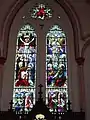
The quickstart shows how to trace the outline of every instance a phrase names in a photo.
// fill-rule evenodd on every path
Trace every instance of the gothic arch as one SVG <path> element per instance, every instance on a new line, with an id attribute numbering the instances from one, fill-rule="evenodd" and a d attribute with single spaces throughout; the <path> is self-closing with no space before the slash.
<path id="1" fill-rule="evenodd" d="M 74 83 L 73 81 L 72 83 L 72 76 L 76 75 L 75 76 L 73 79 L 74 82 L 74 78 L 76 82 L 77 76 L 75 70 L 77 69 L 76 66 L 76 62 L 78 62 L 74 60 L 78 58 L 80 53 L 79 52 L 79 44 L 80 30 L 80 26 L 77 15 L 76 14 L 71 5 L 66 1 L 62 1 L 56 0 L 58 7 L 59 9 L 59 4 L 62 9 L 64 14 L 63 16 L 65 15 L 68 19 L 69 20 L 65 19 L 67 21 L 65 22 L 64 20 L 63 24 L 64 22 L 67 23 L 67 22 L 70 23 L 66 25 L 69 29 L 70 27 L 69 35 L 68 33 L 68 37 L 69 39 L 71 35 L 71 37 L 70 41 L 71 39 L 72 44 L 71 49 L 70 47 L 69 51 L 72 50 L 72 56 L 73 57 L 69 57 L 71 61 L 71 58 L 73 59 L 73 64 L 74 62 L 73 66 L 75 63 L 75 67 L 73 71 L 73 67 L 69 70 L 70 76 L 70 85 L 72 86 L 71 90 L 73 87 L 76 87 Z M 30 4 L 33 0 L 32 1 L 24 0 L 19 0 L 15 2 L 8 13 L 3 23 L 2 32 L 3 33 L 2 36 L 2 42 L 4 43 L 3 50 L 3 57 L 5 58 L 7 59 L 7 60 L 5 66 L 6 64 L 6 70 L 7 72 L 7 64 L 10 59 L 8 59 L 7 54 L 9 55 L 9 46 L 8 48 L 9 44 L 8 45 L 9 41 L 9 37 L 12 32 L 9 31 L 12 29 L 14 21 L 16 18 L 19 12 L 19 10 L 20 10 L 29 2 Z M 77 97 L 78 95 L 78 91 L 80 90 L 75 90 L 76 94 L 71 95 L 72 91 L 69 92 L 71 93 L 70 99 L 71 98 L 73 101 L 73 105 L 72 105 L 75 112 L 75 109 L 78 109 L 79 111 L 79 97 Z M 4 86 L 2 92 L 3 90 L 2 95 L 2 99 L 6 98 L 5 97 L 5 93 L 4 89 L 5 85 L 4 83 L 6 79 L 4 78 L 3 77 L 4 81 L 3 84 Z M 2 108 L 7 109 L 6 108 L 8 104 L 6 103 L 6 104 L 5 108 L 3 106 L 5 105 L 3 101 L 2 104 Z M 43 73 L 41 77 L 40 75 L 40 79 L 44 78 L 43 77 Z M 5 72 L 4 72 L 4 76 L 6 76 L 8 75 L 5 75 L 7 73 Z M 10 78 L 7 79 L 11 80 L 12 79 L 12 75 Z M 60 24 L 60 20 L 58 20 L 59 25 Z M 13 64 L 12 65 L 10 64 L 12 68 Z M 8 102 L 10 100 L 6 101 Z M 14 34 L 15 36 L 15 31 Z M 12 84 L 11 82 L 10 85 Z M 66 30 L 67 32 L 67 29 Z M 41 64 L 42 66 L 42 63 Z M 74 92 L 74 89 L 73 91 Z M 74 99 L 75 98 L 77 99 Z"/>
<path id="2" fill-rule="evenodd" d="M 24 4 L 28 2 L 28 0 L 17 0 L 13 5 L 8 13 L 5 18 L 5 22 L 3 22 L 2 33 L 2 40 L 4 44 L 3 49 L 3 57 L 6 58 L 7 58 L 8 50 L 9 33 L 12 23 L 16 15 L 20 9 L 20 8 L 24 6 Z M 56 2 L 63 8 L 69 19 L 72 26 L 74 39 L 74 43 L 75 59 L 76 59 L 78 58 L 80 53 L 79 52 L 79 39 L 80 27 L 80 23 L 78 18 L 73 7 L 71 6 L 69 2 L 65 1 L 61 1 L 57 0 Z"/>

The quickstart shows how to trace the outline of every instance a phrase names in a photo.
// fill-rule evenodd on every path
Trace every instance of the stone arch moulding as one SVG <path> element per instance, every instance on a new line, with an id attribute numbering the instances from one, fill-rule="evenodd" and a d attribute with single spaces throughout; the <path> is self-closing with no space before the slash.
<path id="1" fill-rule="evenodd" d="M 74 43 L 75 59 L 76 59 L 80 56 L 79 49 L 79 41 L 80 27 L 81 29 L 80 25 L 81 26 L 77 15 L 74 9 L 67 0 L 56 0 L 57 3 L 63 8 L 69 19 L 72 26 L 73 33 L 74 39 Z M 3 57 L 7 59 L 8 49 L 9 34 L 11 26 L 16 15 L 20 9 L 22 7 L 23 7 L 24 4 L 28 2 L 28 0 L 17 0 L 13 5 L 8 13 L 5 18 L 5 22 L 3 22 L 2 33 L 2 40 L 4 44 L 3 45 Z"/>
<path id="2" fill-rule="evenodd" d="M 81 57 L 85 58 L 83 57 L 86 57 L 84 55 L 86 50 L 90 45 L 90 37 L 85 43 L 82 48 L 81 53 Z"/>

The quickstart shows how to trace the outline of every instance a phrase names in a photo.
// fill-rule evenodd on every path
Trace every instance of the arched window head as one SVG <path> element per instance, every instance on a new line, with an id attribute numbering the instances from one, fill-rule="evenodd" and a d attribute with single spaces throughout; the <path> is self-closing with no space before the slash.
<path id="1" fill-rule="evenodd" d="M 50 109 L 50 111 L 56 111 L 58 107 L 58 111 L 61 112 L 65 111 L 67 109 L 66 104 L 68 99 L 68 95 L 67 80 L 67 58 L 66 41 L 66 36 L 63 30 L 57 25 L 53 25 L 49 31 L 48 32 L 46 36 L 46 103 Z"/>
<path id="2" fill-rule="evenodd" d="M 34 28 L 31 25 L 27 24 L 23 26 L 19 31 L 17 36 L 16 49 L 15 64 L 14 81 L 13 99 L 13 107 L 15 110 L 20 112 L 25 111 L 30 111 L 35 103 L 35 96 L 36 80 L 36 62 L 37 46 L 37 36 L 36 36 Z"/>

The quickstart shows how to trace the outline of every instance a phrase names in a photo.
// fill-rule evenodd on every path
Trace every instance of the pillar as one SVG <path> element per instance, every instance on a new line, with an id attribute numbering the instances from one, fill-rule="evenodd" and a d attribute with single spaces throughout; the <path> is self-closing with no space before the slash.
<path id="1" fill-rule="evenodd" d="M 83 69 L 84 61 L 85 59 L 82 57 L 80 57 L 76 59 L 76 61 L 78 65 L 78 75 L 79 87 L 78 85 L 79 89 L 79 95 L 80 97 L 79 98 L 80 110 L 84 112 L 85 110 L 85 86 L 84 77 L 84 73 Z"/>

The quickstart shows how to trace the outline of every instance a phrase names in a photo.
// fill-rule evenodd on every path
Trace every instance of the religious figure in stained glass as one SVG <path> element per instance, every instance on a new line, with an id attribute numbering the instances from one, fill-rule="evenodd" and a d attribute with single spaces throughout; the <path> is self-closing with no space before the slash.
<path id="1" fill-rule="evenodd" d="M 61 94 L 59 90 L 56 91 L 57 90 L 51 91 L 48 93 L 48 95 L 49 99 L 48 97 L 49 102 L 48 107 L 49 105 L 50 111 L 54 111 L 52 110 L 57 111 L 57 106 L 58 108 L 58 112 L 65 112 L 66 108 L 65 109 L 66 105 L 65 107 L 66 101 L 66 93 L 62 92 L 61 91 Z"/>
<path id="2" fill-rule="evenodd" d="M 15 83 L 15 86 L 30 86 L 30 83 L 28 79 L 28 72 L 26 67 L 22 67 L 19 71 L 18 74 L 18 78 Z"/>
<path id="3" fill-rule="evenodd" d="M 23 89 L 24 90 L 16 90 L 14 93 L 14 97 L 13 95 L 14 99 L 14 106 L 16 111 L 22 112 L 23 110 L 27 111 L 31 109 L 32 109 L 33 105 L 33 93 L 27 90 Z M 30 93 L 29 94 L 29 92 L 30 92 Z"/>
<path id="4" fill-rule="evenodd" d="M 57 26 L 59 25 L 54 25 L 50 30 L 47 35 L 46 38 L 47 43 L 46 48 L 46 87 L 47 91 L 46 95 L 48 98 L 48 100 L 46 100 L 48 104 L 51 111 L 53 110 L 51 109 L 56 110 L 57 106 L 58 107 L 58 111 L 64 111 L 64 105 L 65 106 L 68 93 L 67 92 L 67 64 L 66 47 L 66 38 L 65 34 L 62 29 Z M 65 93 L 63 94 L 65 94 L 65 99 L 62 99 L 61 94 Z M 56 89 L 59 92 L 55 92 Z M 63 88 L 63 89 L 61 92 L 60 89 L 61 89 Z M 62 105 L 63 107 L 61 107 Z M 60 108 L 62 109 L 59 109 Z"/>
<path id="5" fill-rule="evenodd" d="M 43 19 L 47 18 L 51 18 L 52 16 L 52 12 L 50 8 L 48 8 L 43 4 L 39 4 L 39 5 L 34 8 L 33 7 L 33 12 L 31 13 L 31 17 L 34 18 L 38 18 L 43 20 Z"/>
<path id="6" fill-rule="evenodd" d="M 30 110 L 35 102 L 35 90 L 36 74 L 36 54 L 37 50 L 36 41 L 37 35 L 36 37 L 35 31 L 31 25 L 27 24 L 23 26 L 18 33 L 17 40 L 16 49 L 15 66 L 14 83 L 14 90 L 13 97 L 14 107 L 17 111 L 18 110 L 22 111 L 24 109 L 25 111 Z M 34 101 L 32 104 L 32 100 Z"/>
<path id="7" fill-rule="evenodd" d="M 57 32 L 56 30 L 54 31 L 52 30 L 49 32 L 53 31 L 52 34 L 52 36 L 49 35 L 47 38 L 47 74 L 48 76 L 47 81 L 47 85 L 50 86 L 54 86 L 52 87 L 56 86 L 61 87 L 63 84 L 64 86 L 64 84 L 66 80 L 66 61 L 65 63 L 66 58 L 65 47 L 66 47 L 65 38 L 64 39 L 65 35 L 63 35 L 61 31 L 59 31 Z M 56 31 L 56 33 L 54 33 L 55 31 Z"/>
<path id="8" fill-rule="evenodd" d="M 36 37 L 35 33 L 30 32 L 32 33 L 29 32 L 31 31 L 26 31 L 26 33 L 20 33 L 20 34 L 18 38 L 17 54 L 16 59 L 17 59 L 16 72 L 16 79 L 19 79 L 17 83 L 16 82 L 15 86 L 34 86 L 35 73 L 35 69 L 36 53 L 36 48 L 35 50 L 36 46 L 35 44 L 36 38 Z M 24 82 L 22 83 L 21 81 L 25 81 L 25 84 Z M 20 80 L 21 79 L 23 80 Z M 26 79 L 28 80 L 25 80 Z"/>

